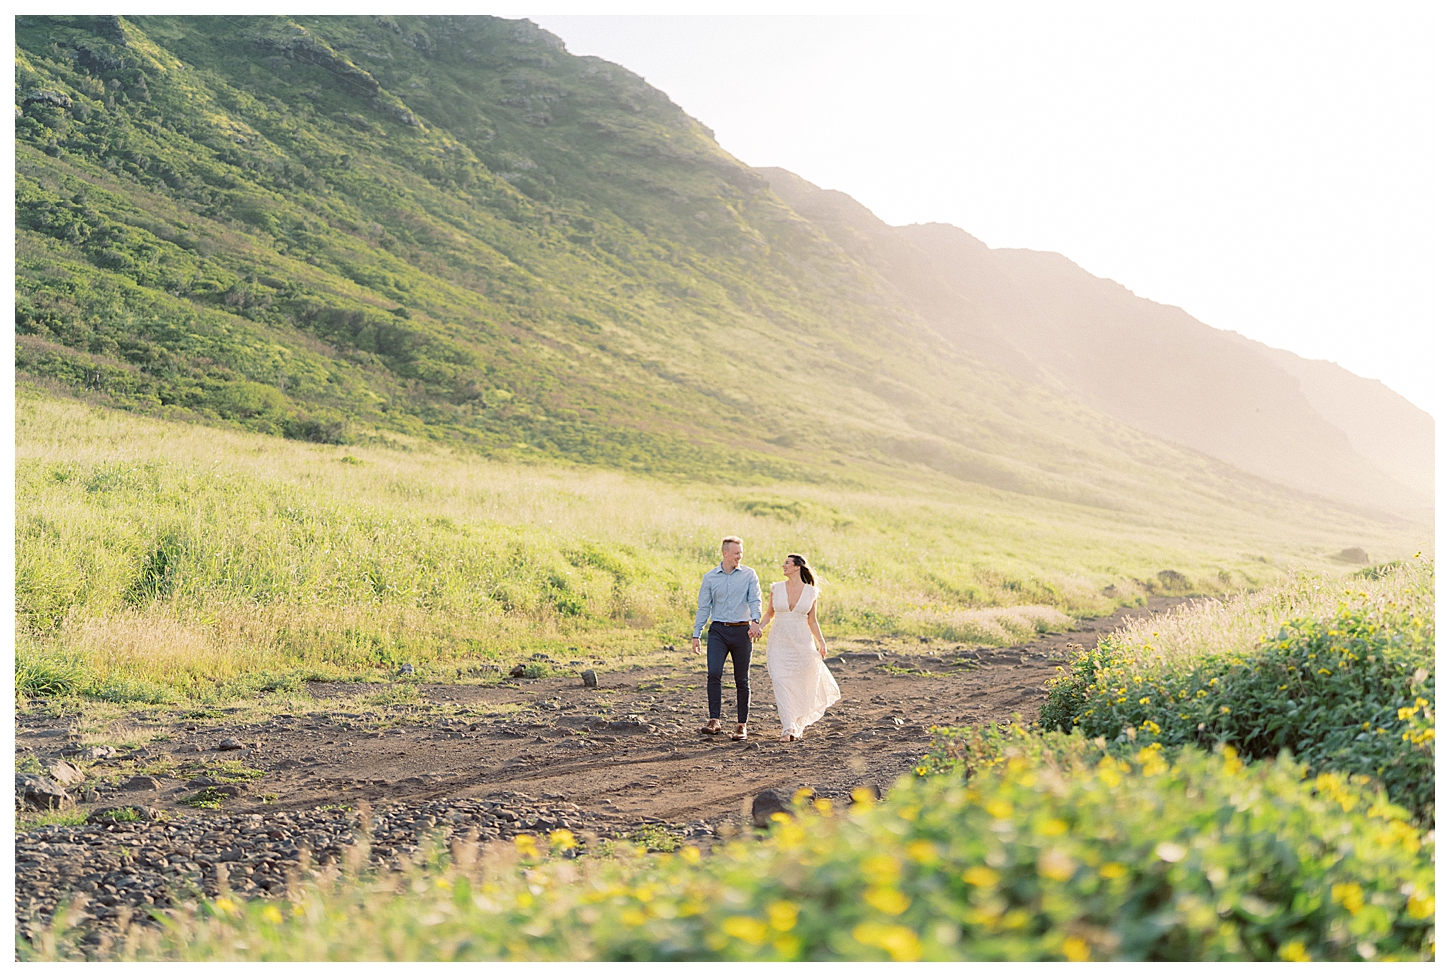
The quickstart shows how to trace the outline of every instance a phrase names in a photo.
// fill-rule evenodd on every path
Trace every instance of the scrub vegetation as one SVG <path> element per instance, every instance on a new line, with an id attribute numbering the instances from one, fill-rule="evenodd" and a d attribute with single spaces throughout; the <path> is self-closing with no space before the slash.
<path id="1" fill-rule="evenodd" d="M 1200 605 L 1152 622 L 1123 629 L 1071 664 L 1071 673 L 1057 682 L 1042 716 L 1043 724 L 1111 738 L 1120 743 L 1208 746 L 1230 742 L 1245 756 L 1271 757 L 1286 749 L 1314 768 L 1369 775 L 1385 785 L 1394 801 L 1429 816 L 1434 802 L 1434 688 L 1433 567 L 1416 559 L 1407 565 L 1369 568 L 1346 581 L 1304 578 L 1269 592 Z"/>

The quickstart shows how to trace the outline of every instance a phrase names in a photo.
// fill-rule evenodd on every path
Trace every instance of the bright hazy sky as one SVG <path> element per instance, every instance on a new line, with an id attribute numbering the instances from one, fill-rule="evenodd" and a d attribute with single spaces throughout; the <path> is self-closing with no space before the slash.
<path id="1" fill-rule="evenodd" d="M 533 16 L 577 54 L 594 54 L 631 68 L 712 129 L 723 147 L 748 164 L 782 166 L 821 186 L 847 192 L 891 224 L 938 221 L 956 224 L 991 246 L 1059 251 L 1092 272 L 1217 326 L 1382 380 L 1425 409 L 1434 409 L 1437 247 L 1445 103 L 1434 28 L 1426 15 L 1370 16 L 1053 16 Z"/>

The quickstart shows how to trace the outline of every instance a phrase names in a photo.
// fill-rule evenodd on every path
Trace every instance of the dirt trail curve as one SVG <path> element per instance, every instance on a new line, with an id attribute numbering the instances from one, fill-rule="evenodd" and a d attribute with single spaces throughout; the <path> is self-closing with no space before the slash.
<path id="1" fill-rule="evenodd" d="M 930 741 L 929 727 L 1035 717 L 1045 696 L 1044 684 L 1067 657 L 1069 645 L 1091 646 L 1126 620 L 1164 610 L 1180 601 L 1157 597 L 1147 606 L 1081 622 L 1078 629 L 1004 649 L 974 649 L 955 643 L 857 639 L 834 642 L 832 667 L 844 699 L 798 743 L 780 744 L 768 671 L 753 667 L 752 733 L 744 744 L 697 733 L 705 715 L 703 660 L 684 655 L 678 664 L 601 673 L 598 688 L 585 688 L 577 677 L 509 681 L 497 686 L 427 685 L 421 691 L 430 699 L 508 712 L 488 720 L 446 719 L 422 725 L 369 728 L 348 701 L 365 690 L 354 684 L 316 685 L 312 691 L 332 707 L 302 716 L 281 715 L 261 725 L 176 725 L 167 740 L 114 760 L 136 767 L 159 762 L 236 760 L 263 773 L 246 785 L 216 784 L 223 810 L 203 813 L 182 804 L 207 784 L 143 776 L 100 788 L 89 807 L 135 805 L 170 812 L 161 822 L 35 828 L 17 834 L 17 911 L 23 932 L 50 911 L 66 888 L 91 893 L 94 924 L 117 923 L 129 906 L 166 905 L 181 890 L 215 892 L 219 864 L 235 890 L 257 894 L 280 891 L 297 862 L 346 860 L 359 801 L 375 810 L 373 860 L 383 863 L 408 856 L 429 834 L 463 834 L 468 827 L 487 839 L 566 825 L 579 833 L 624 837 L 653 825 L 708 842 L 727 824 L 738 824 L 751 799 L 764 788 L 813 788 L 818 796 L 843 798 L 863 783 L 885 788 L 919 759 Z M 76 749 L 64 721 L 23 716 L 17 728 L 17 755 L 35 755 L 45 765 Z M 726 718 L 734 702 L 727 675 Z"/>

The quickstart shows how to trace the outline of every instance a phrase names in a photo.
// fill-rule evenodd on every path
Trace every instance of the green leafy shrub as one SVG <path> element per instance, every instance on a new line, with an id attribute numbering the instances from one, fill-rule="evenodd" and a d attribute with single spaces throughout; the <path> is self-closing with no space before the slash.
<path id="1" fill-rule="evenodd" d="M 1434 648 L 1433 609 L 1423 592 L 1401 600 L 1347 600 L 1331 618 L 1286 620 L 1276 635 L 1249 651 L 1175 658 L 1158 655 L 1149 641 L 1135 648 L 1122 636 L 1110 636 L 1072 662 L 1067 673 L 1051 685 L 1041 721 L 1047 729 L 1079 730 L 1124 744 L 1160 743 L 1167 747 L 1229 743 L 1251 758 L 1271 757 L 1287 748 L 1313 769 L 1372 775 L 1382 781 L 1395 801 L 1427 814 L 1434 800 Z M 1421 591 L 1432 581 L 1428 571 L 1408 586 Z"/>
<path id="2" fill-rule="evenodd" d="M 367 878 L 299 889 L 291 905 L 220 898 L 127 949 L 140 956 L 202 959 L 606 959 L 624 960 L 991 959 L 1431 959 L 1434 875 L 1432 843 L 1363 778 L 1329 773 L 1305 781 L 1302 766 L 1283 759 L 1246 766 L 1229 748 L 1215 755 L 1186 748 L 1171 765 L 1157 744 L 1119 760 L 1079 735 L 1038 735 L 1019 728 L 990 734 L 973 749 L 992 759 L 967 782 L 949 775 L 905 780 L 879 805 L 863 793 L 844 815 L 822 800 L 778 822 L 767 839 L 737 839 L 706 858 L 688 845 L 671 854 L 604 859 L 555 859 L 577 845 L 569 832 L 516 839 L 516 855 L 475 864 L 475 848 L 457 843 L 453 863 L 394 881 Z M 65 933 L 43 935 L 36 955 L 65 956 Z"/>

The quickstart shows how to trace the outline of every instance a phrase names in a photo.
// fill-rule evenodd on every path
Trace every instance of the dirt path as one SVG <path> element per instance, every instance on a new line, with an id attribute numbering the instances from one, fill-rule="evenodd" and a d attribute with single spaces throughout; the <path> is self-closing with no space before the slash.
<path id="1" fill-rule="evenodd" d="M 564 826 L 586 836 L 636 837 L 651 827 L 704 842 L 736 829 L 755 794 L 766 788 L 812 788 L 818 796 L 843 798 L 861 784 L 885 789 L 919 760 L 930 742 L 929 727 L 1035 717 L 1045 697 L 1044 685 L 1074 645 L 1090 646 L 1127 619 L 1159 612 L 1181 601 L 1156 597 L 1150 605 L 1083 622 L 1078 629 L 1000 650 L 936 642 L 835 641 L 832 665 L 844 698 L 801 742 L 781 745 L 767 668 L 752 667 L 752 736 L 744 743 L 697 733 L 705 715 L 703 659 L 682 655 L 678 664 L 599 674 L 598 688 L 586 688 L 578 678 L 518 679 L 495 686 L 429 685 L 419 690 L 425 699 L 468 707 L 465 717 L 380 727 L 357 707 L 358 697 L 377 694 L 377 686 L 317 685 L 311 691 L 329 706 L 305 715 L 279 715 L 257 725 L 184 724 L 150 730 L 170 737 L 127 754 L 95 761 L 87 781 L 72 788 L 92 811 L 126 805 L 170 813 L 148 823 L 38 827 L 16 834 L 17 909 L 24 932 L 49 913 L 67 887 L 93 893 L 96 923 L 118 922 L 132 906 L 174 903 L 177 890 L 215 892 L 220 862 L 232 866 L 233 888 L 256 893 L 279 891 L 298 864 L 345 860 L 360 801 L 375 810 L 373 860 L 383 863 L 410 855 L 429 834 L 472 831 L 487 839 Z M 16 756 L 35 756 L 45 768 L 79 749 L 65 721 L 30 715 L 18 719 Z M 260 777 L 236 784 L 186 772 L 227 768 L 260 771 Z M 201 812 L 185 803 L 203 790 L 212 790 L 221 809 Z M 726 684 L 726 713 L 730 715 L 734 691 Z"/>
<path id="2" fill-rule="evenodd" d="M 1080 628 L 1005 649 L 970 650 L 961 645 L 840 640 L 833 649 L 847 658 L 830 663 L 844 699 L 798 743 L 781 745 L 768 671 L 759 660 L 752 669 L 752 735 L 745 744 L 697 733 L 705 718 L 703 660 L 683 656 L 680 665 L 600 674 L 598 688 L 584 688 L 579 678 L 518 679 L 497 686 L 431 685 L 420 690 L 427 699 L 514 712 L 482 723 L 448 719 L 428 726 L 400 725 L 384 732 L 360 728 L 349 708 L 351 698 L 377 689 L 353 684 L 315 685 L 311 691 L 333 708 L 303 716 L 281 716 L 264 725 L 177 727 L 170 741 L 128 755 L 135 764 L 211 753 L 265 772 L 224 808 L 238 813 L 295 810 L 331 803 L 431 801 L 446 797 L 483 797 L 498 791 L 518 791 L 616 811 L 622 822 L 647 818 L 678 824 L 734 816 L 760 789 L 811 787 L 824 796 L 843 796 L 865 782 L 884 788 L 919 759 L 929 742 L 928 727 L 1007 720 L 1015 711 L 1033 719 L 1045 696 L 1043 688 L 1071 644 L 1089 645 L 1127 619 L 1166 608 L 1173 602 L 1160 598 L 1148 606 L 1081 623 Z M 156 789 L 102 789 L 97 804 L 138 804 L 192 812 L 180 803 L 198 789 L 158 776 Z M 67 745 L 45 725 L 19 730 L 17 749 L 48 759 Z M 217 746 L 229 737 L 249 746 L 219 753 Z M 727 676 L 725 713 L 732 714 L 733 692 Z"/>

